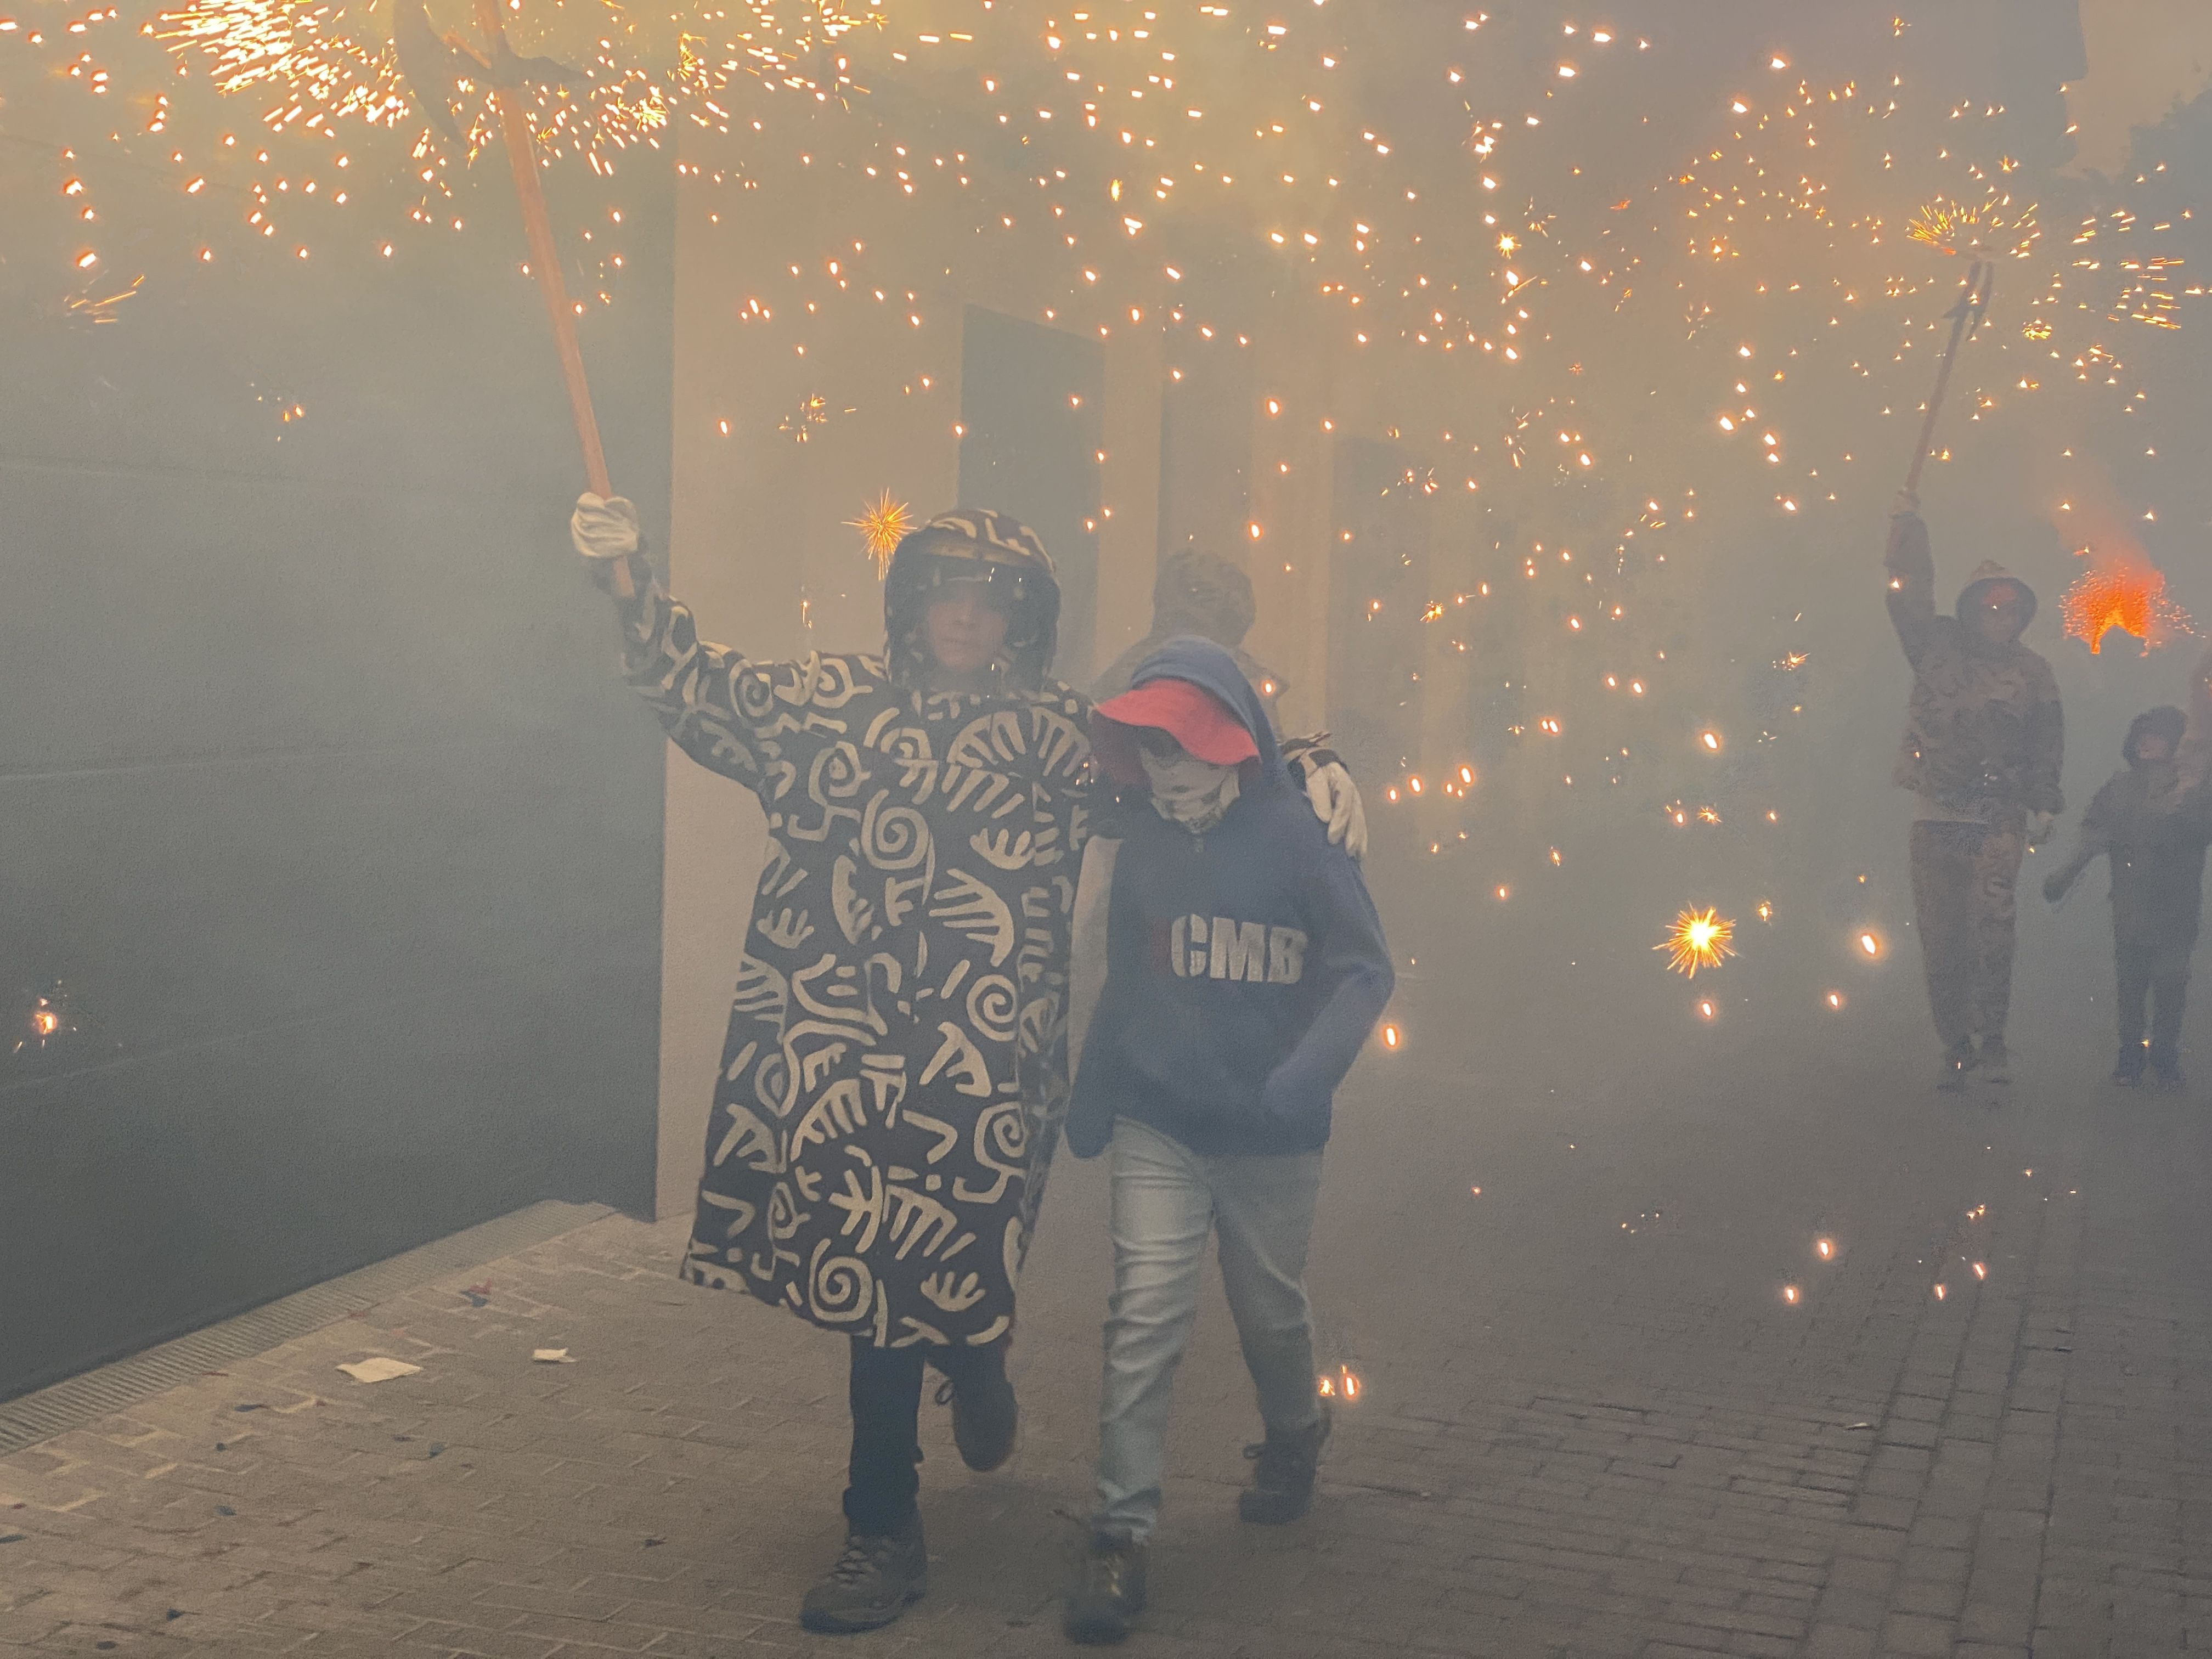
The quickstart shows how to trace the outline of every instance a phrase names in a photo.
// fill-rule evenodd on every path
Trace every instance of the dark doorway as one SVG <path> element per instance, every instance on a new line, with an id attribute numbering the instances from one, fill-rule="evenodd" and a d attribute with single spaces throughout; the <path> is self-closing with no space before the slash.
<path id="1" fill-rule="evenodd" d="M 1062 331 L 969 306 L 963 325 L 959 501 L 963 505 L 1005 510 L 1036 531 L 1053 558 L 1063 599 L 1054 672 L 1070 684 L 1087 684 L 1093 669 L 1097 574 L 1097 526 L 1100 507 L 1098 453 L 1102 440 L 1103 351 L 1097 344 Z"/>

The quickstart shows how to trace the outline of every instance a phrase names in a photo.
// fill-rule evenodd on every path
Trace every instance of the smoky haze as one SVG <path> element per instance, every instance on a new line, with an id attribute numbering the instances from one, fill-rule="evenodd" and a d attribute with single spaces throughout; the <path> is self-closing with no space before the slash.
<path id="1" fill-rule="evenodd" d="M 1080 692 L 1152 624 L 1155 572 L 1194 550 L 1238 574 L 1284 734 L 1326 733 L 1359 783 L 1397 990 L 1339 1099 L 1308 1278 L 1337 1427 L 1329 1557 L 1254 1547 L 1217 1515 L 1250 1413 L 1239 1352 L 1211 1277 L 1170 1446 L 1182 1613 L 1217 1647 L 1332 1587 L 1325 1644 L 1474 1630 L 1515 1652 L 1604 1619 L 1608 1653 L 1680 1613 L 1676 1577 L 1747 1558 L 1826 1571 L 1888 1498 L 1891 1407 L 1959 1358 L 2087 1394 L 2158 1412 L 2200 1357 L 2205 1013 L 2188 1015 L 2183 1093 L 2110 1097 L 2115 971 L 2101 867 L 2054 908 L 2040 894 L 2142 709 L 2185 702 L 2212 603 L 2206 294 L 2212 115 L 2192 9 L 2029 0 L 1884 4 L 1357 5 L 1042 13 L 929 0 L 692 99 L 669 76 L 667 125 L 587 159 L 541 123 L 544 186 L 615 489 L 638 504 L 647 556 L 708 636 L 767 660 L 881 648 L 884 593 L 864 515 L 997 507 L 1038 531 L 1066 598 L 1056 673 Z M 616 1300 L 682 1251 L 769 830 L 753 793 L 690 764 L 623 684 L 611 611 L 567 545 L 585 474 L 505 155 L 345 117 L 309 131 L 121 10 L 82 37 L 113 94 L 73 70 L 62 7 L 37 0 L 0 50 L 0 1401 L 545 1198 L 612 1206 L 623 1270 L 574 1293 L 577 1349 L 667 1354 L 703 1396 L 751 1364 L 807 1404 L 793 1437 L 732 1440 L 768 1504 L 815 1531 L 745 1540 L 791 1601 L 832 1538 L 843 1363 L 828 1340 L 740 1297 Z M 1993 295 L 1958 349 L 1918 489 L 1943 613 L 1984 560 L 2025 582 L 2064 712 L 2063 815 L 2020 875 L 2010 1083 L 1942 1097 L 1908 857 L 1916 798 L 1893 782 L 1913 676 L 1885 605 L 1884 544 L 1969 270 L 1990 262 Z M 949 1486 L 938 1593 L 989 1636 L 1036 1614 L 1096 1450 L 1097 1329 L 1110 1279 L 1105 1174 L 1062 1154 L 1022 1282 L 1026 1458 L 1004 1484 L 953 1486 L 956 1453 L 931 1438 L 923 1502 Z M 1633 1555 L 1643 1527 L 1698 1540 L 1633 1607 L 1543 1577 L 1462 1603 L 1361 1588 L 1402 1544 L 1503 1572 L 1531 1518 L 1561 1515 L 1594 1556 Z"/>

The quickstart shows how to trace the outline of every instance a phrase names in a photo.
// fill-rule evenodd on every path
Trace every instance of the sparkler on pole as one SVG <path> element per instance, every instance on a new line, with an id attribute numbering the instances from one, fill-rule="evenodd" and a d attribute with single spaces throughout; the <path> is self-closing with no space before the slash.
<path id="1" fill-rule="evenodd" d="M 531 135 L 510 84 L 493 84 L 490 96 L 507 149 L 535 276 L 551 323 L 589 489 L 603 498 L 612 494 L 586 376 L 574 325 L 574 308 L 567 293 L 540 181 Z M 496 0 L 477 0 L 477 20 L 495 64 L 506 58 L 504 30 Z M 626 563 L 618 560 L 610 565 L 613 592 L 625 600 L 635 595 Z"/>
<path id="2" fill-rule="evenodd" d="M 1971 266 L 1959 300 L 1948 313 L 1953 324 L 1918 437 L 1918 444 L 1905 488 L 1908 496 L 1916 495 L 1960 344 L 1977 328 L 1989 305 L 1996 266 L 1992 261 L 1978 259 Z"/>

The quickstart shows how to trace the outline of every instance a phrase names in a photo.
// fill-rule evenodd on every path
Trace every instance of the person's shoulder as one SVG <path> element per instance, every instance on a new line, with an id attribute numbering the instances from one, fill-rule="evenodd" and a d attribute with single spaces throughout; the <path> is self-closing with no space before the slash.
<path id="1" fill-rule="evenodd" d="M 880 656 L 862 653 L 824 653 L 817 651 L 787 659 L 757 662 L 752 666 L 777 687 L 779 697 L 823 706 L 844 706 L 858 697 L 889 689 L 888 666 Z"/>
<path id="2" fill-rule="evenodd" d="M 1342 854 L 1328 839 L 1327 828 L 1317 815 L 1309 797 L 1291 781 L 1285 779 L 1282 783 L 1261 786 L 1254 791 L 1255 830 L 1265 835 L 1270 846 L 1308 866 L 1329 853 Z"/>
<path id="3" fill-rule="evenodd" d="M 1059 680 L 1047 679 L 1041 684 L 1031 695 L 1031 701 L 1040 706 L 1050 708 L 1066 717 L 1084 723 L 1086 728 L 1094 704 L 1090 696 Z"/>

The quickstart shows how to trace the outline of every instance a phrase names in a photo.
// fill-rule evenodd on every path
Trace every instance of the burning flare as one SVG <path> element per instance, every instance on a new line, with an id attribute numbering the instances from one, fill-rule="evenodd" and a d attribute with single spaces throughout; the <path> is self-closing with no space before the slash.
<path id="1" fill-rule="evenodd" d="M 1669 968 L 1693 979 L 1699 968 L 1717 968 L 1726 957 L 1735 954 L 1730 945 L 1735 925 L 1732 921 L 1718 917 L 1713 908 L 1700 911 L 1686 909 L 1678 915 L 1668 937 L 1652 949 L 1670 953 Z"/>
<path id="2" fill-rule="evenodd" d="M 2100 653 L 2103 636 L 2116 629 L 2142 641 L 2143 655 L 2165 642 L 2173 631 L 2190 632 L 2188 613 L 2167 597 L 2165 574 L 2144 556 L 2133 549 L 2106 554 L 2083 548 L 2076 555 L 2088 560 L 2088 566 L 2067 590 L 2061 600 L 2064 632 L 2086 642 L 2093 654 Z"/>

